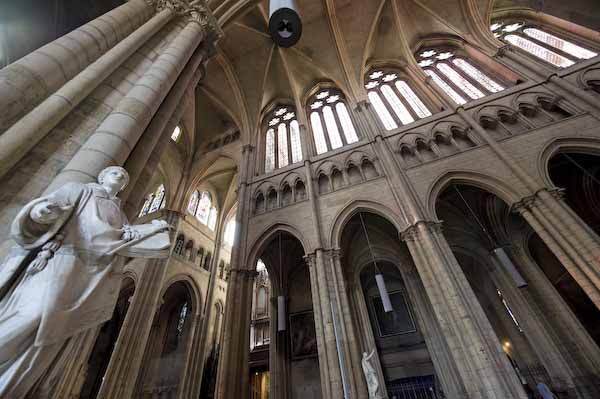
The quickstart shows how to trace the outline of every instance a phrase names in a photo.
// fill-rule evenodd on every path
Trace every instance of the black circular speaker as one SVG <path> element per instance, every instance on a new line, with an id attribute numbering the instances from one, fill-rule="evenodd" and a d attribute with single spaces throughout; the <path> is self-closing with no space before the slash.
<path id="1" fill-rule="evenodd" d="M 302 22 L 297 12 L 290 8 L 284 7 L 276 10 L 271 16 L 269 20 L 269 31 L 272 39 L 278 46 L 286 48 L 293 46 L 299 41 L 302 31 Z"/>

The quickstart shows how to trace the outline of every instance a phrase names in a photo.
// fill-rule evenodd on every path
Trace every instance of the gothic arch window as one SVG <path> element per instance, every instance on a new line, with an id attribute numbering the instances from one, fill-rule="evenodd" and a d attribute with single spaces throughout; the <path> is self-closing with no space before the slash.
<path id="1" fill-rule="evenodd" d="M 235 238 L 235 233 L 237 224 L 236 223 L 235 218 L 231 218 L 227 224 L 225 230 L 224 235 L 224 239 L 227 244 L 232 247 L 233 247 Z"/>
<path id="2" fill-rule="evenodd" d="M 165 189 L 163 184 L 160 184 L 155 191 L 154 191 L 147 196 L 138 216 L 139 217 L 145 216 L 147 214 L 152 213 L 164 208 L 166 204 L 165 193 Z"/>
<path id="3" fill-rule="evenodd" d="M 265 137 L 265 171 L 267 173 L 279 168 L 302 161 L 302 151 L 300 137 L 300 129 L 297 121 L 295 112 L 292 107 L 286 105 L 282 105 L 277 107 L 267 116 L 267 129 Z"/>
<path id="4" fill-rule="evenodd" d="M 172 141 L 177 142 L 178 142 L 181 136 L 182 130 L 180 127 L 181 126 L 175 126 L 175 127 L 172 133 L 171 132 L 171 137 Z"/>
<path id="5" fill-rule="evenodd" d="M 570 66 L 581 60 L 589 59 L 595 57 L 597 53 L 551 33 L 546 29 L 529 25 L 523 22 L 509 22 L 498 21 L 491 25 L 491 29 L 496 37 L 507 42 L 556 67 L 563 68 Z"/>
<path id="6" fill-rule="evenodd" d="M 344 97 L 340 91 L 336 89 L 321 89 L 308 100 L 310 116 L 310 120 L 316 147 L 317 153 L 321 154 L 358 141 L 358 136 L 347 108 Z"/>
<path id="7" fill-rule="evenodd" d="M 487 74 L 475 63 L 470 59 L 462 54 L 457 49 L 449 48 L 430 48 L 421 50 L 416 56 L 418 62 L 426 74 L 430 76 L 433 82 L 437 85 L 456 103 L 460 105 L 464 104 L 468 101 L 482 98 L 490 94 L 500 92 L 506 88 L 495 79 L 491 77 Z"/>
<path id="8" fill-rule="evenodd" d="M 218 212 L 215 206 L 213 206 L 213 202 L 211 194 L 207 191 L 200 192 L 194 191 L 188 203 L 187 212 L 193 215 L 203 224 L 208 226 L 211 230 L 215 230 L 217 220 Z"/>
<path id="9" fill-rule="evenodd" d="M 368 96 L 385 128 L 388 130 L 394 129 L 401 125 L 405 125 L 413 122 L 418 119 L 424 118 L 432 115 L 427 107 L 408 84 L 405 80 L 402 80 L 396 72 L 379 69 L 375 69 L 370 72 L 365 87 L 368 91 Z"/>

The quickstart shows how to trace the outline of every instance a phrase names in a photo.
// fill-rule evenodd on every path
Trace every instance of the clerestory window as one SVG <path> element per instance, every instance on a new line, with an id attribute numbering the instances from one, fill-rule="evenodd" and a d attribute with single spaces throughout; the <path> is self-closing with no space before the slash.
<path id="1" fill-rule="evenodd" d="M 282 105 L 275 108 L 269 115 L 267 119 L 267 129 L 265 139 L 265 172 L 269 172 L 282 167 L 302 161 L 302 151 L 300 137 L 300 129 L 296 117 L 295 111 L 289 106 Z"/>
<path id="2" fill-rule="evenodd" d="M 324 89 L 319 91 L 308 100 L 311 127 L 315 142 L 317 153 L 321 154 L 358 141 L 358 136 L 345 103 L 345 99 L 340 91 L 336 89 Z"/>
<path id="3" fill-rule="evenodd" d="M 434 49 L 425 49 L 419 52 L 416 56 L 418 62 L 426 74 L 430 76 L 433 82 L 437 85 L 456 103 L 460 105 L 464 104 L 469 101 L 485 97 L 490 94 L 500 92 L 506 88 L 496 80 L 487 74 L 473 61 L 451 49 L 445 48 L 436 48 Z"/>
<path id="4" fill-rule="evenodd" d="M 138 216 L 139 217 L 145 216 L 147 214 L 152 213 L 164 208 L 166 204 L 165 193 L 165 189 L 163 183 L 157 187 L 158 188 L 147 196 Z"/>
<path id="5" fill-rule="evenodd" d="M 581 60 L 589 59 L 598 55 L 597 53 L 548 32 L 543 29 L 525 24 L 524 22 L 513 22 L 509 23 L 500 21 L 492 24 L 490 28 L 496 37 L 507 42 L 556 67 L 563 68 L 570 66 Z"/>
<path id="6" fill-rule="evenodd" d="M 188 203 L 187 212 L 192 215 L 193 215 L 203 224 L 207 226 L 214 231 L 216 226 L 217 217 L 218 213 L 216 208 L 213 203 L 211 194 L 207 191 L 200 193 L 198 191 L 194 191 Z"/>
<path id="7" fill-rule="evenodd" d="M 401 126 L 432 115 L 427 107 L 408 84 L 405 80 L 400 79 L 398 73 L 391 71 L 387 71 L 380 69 L 370 71 L 365 87 L 368 91 L 368 97 L 376 112 L 384 126 L 387 130 L 391 130 Z"/>

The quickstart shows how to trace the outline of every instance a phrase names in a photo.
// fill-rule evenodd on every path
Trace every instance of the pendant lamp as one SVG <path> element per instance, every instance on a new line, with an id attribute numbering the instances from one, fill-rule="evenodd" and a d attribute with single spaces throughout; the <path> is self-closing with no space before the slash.
<path id="1" fill-rule="evenodd" d="M 277 331 L 279 332 L 286 331 L 286 313 L 285 304 L 286 300 L 284 295 L 279 295 L 277 298 Z M 281 232 L 279 232 L 279 268 L 280 286 L 283 286 L 282 275 L 283 275 L 282 268 L 282 253 L 281 236 Z"/>
<path id="2" fill-rule="evenodd" d="M 384 309 L 386 313 L 393 311 L 393 309 L 386 286 L 384 278 L 382 272 L 379 270 L 372 248 L 364 220 L 361 211 L 359 215 L 364 233 L 373 263 L 376 271 L 375 278 L 378 289 L 382 302 Z"/>

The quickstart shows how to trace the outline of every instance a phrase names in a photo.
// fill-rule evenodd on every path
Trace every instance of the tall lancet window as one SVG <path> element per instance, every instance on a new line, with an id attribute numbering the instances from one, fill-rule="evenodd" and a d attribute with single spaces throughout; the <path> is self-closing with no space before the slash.
<path id="1" fill-rule="evenodd" d="M 213 204 L 213 200 L 211 195 L 207 190 L 200 193 L 198 191 L 194 191 L 189 200 L 187 210 L 188 213 L 195 216 L 201 223 L 208 226 L 211 230 L 215 230 L 217 220 L 218 212 L 216 208 Z"/>
<path id="2" fill-rule="evenodd" d="M 541 28 L 530 26 L 522 22 L 513 22 L 509 23 L 500 21 L 492 24 L 490 28 L 496 37 L 509 43 L 556 67 L 562 68 L 570 66 L 579 61 L 592 58 L 598 55 L 597 53 L 564 39 Z"/>
<path id="3" fill-rule="evenodd" d="M 302 161 L 302 151 L 300 137 L 300 130 L 294 110 L 290 106 L 282 105 L 277 107 L 268 115 L 267 122 L 267 129 L 265 137 L 265 172 L 270 172 L 275 169 L 280 168 Z"/>
<path id="4" fill-rule="evenodd" d="M 349 113 L 342 94 L 338 89 L 324 89 L 319 91 L 308 100 L 310 120 L 316 147 L 317 153 L 321 154 L 326 152 L 358 141 L 358 136 Z"/>
<path id="5" fill-rule="evenodd" d="M 461 105 L 471 100 L 482 98 L 490 94 L 500 92 L 506 88 L 495 77 L 491 77 L 479 67 L 476 63 L 453 49 L 443 48 L 438 49 L 425 49 L 420 51 L 416 56 L 418 62 L 426 74 L 430 76 L 433 82 L 437 85 L 456 103 Z"/>
<path id="6" fill-rule="evenodd" d="M 377 69 L 370 72 L 367 77 L 367 82 L 365 86 L 368 91 L 368 96 L 385 128 L 388 130 L 394 129 L 401 125 L 405 125 L 413 122 L 418 119 L 424 118 L 432 115 L 427 107 L 408 84 L 406 81 L 402 80 L 396 72 Z"/>
<path id="7" fill-rule="evenodd" d="M 147 196 L 138 216 L 139 217 L 145 216 L 147 214 L 152 213 L 164 208 L 166 204 L 165 191 L 164 185 L 160 184 L 155 190 Z"/>

